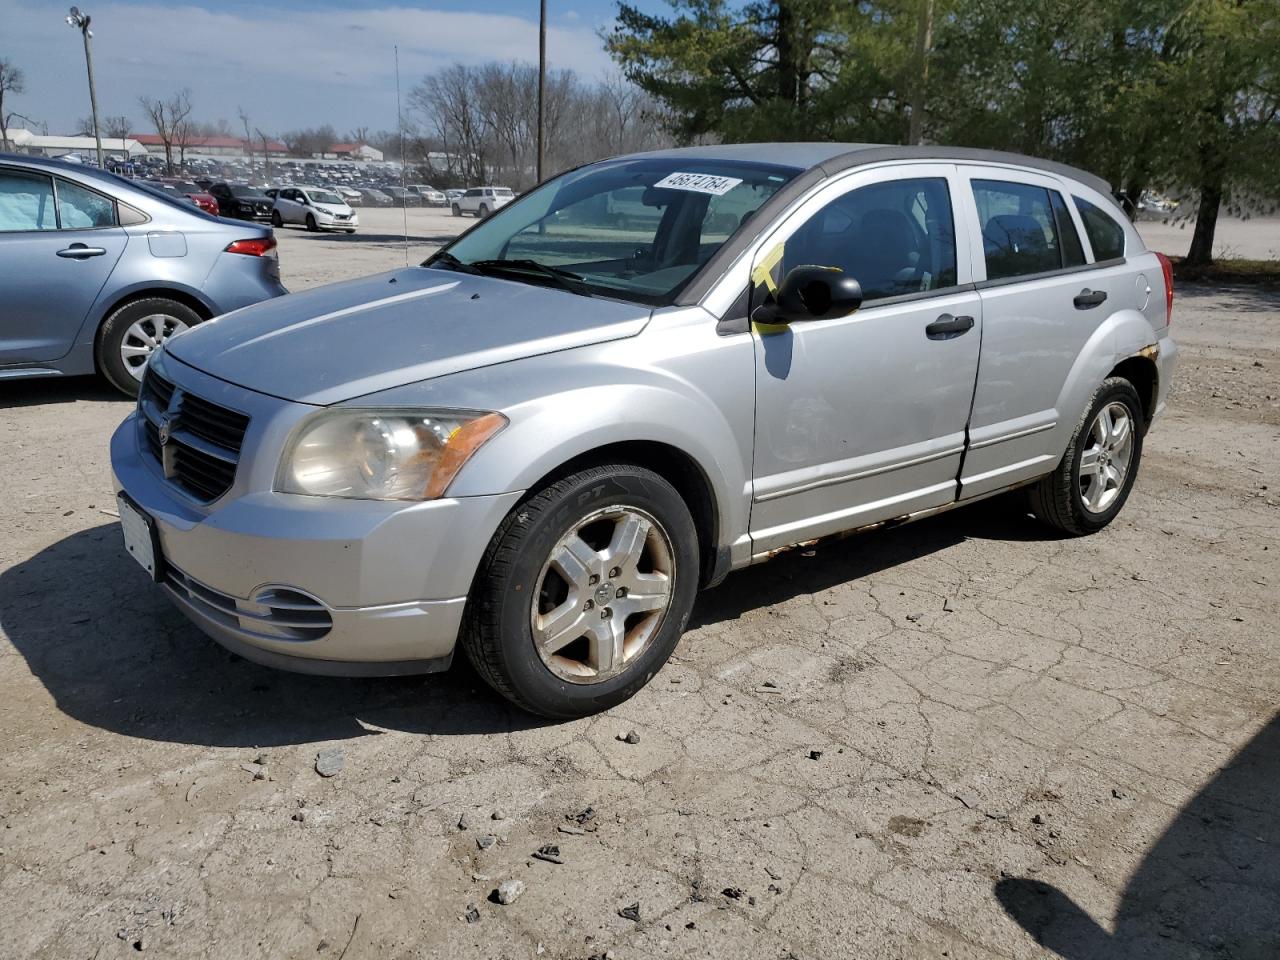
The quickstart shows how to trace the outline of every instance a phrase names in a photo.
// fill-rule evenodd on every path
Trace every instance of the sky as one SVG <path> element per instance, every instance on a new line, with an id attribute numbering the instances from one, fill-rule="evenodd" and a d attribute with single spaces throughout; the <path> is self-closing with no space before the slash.
<path id="1" fill-rule="evenodd" d="M 92 19 L 94 65 L 100 117 L 125 114 L 133 119 L 135 132 L 152 132 L 138 104 L 138 96 L 165 97 L 185 87 L 191 89 L 195 117 L 204 123 L 225 119 L 238 131 L 237 106 L 246 108 L 254 125 L 273 133 L 331 122 L 341 136 L 358 125 L 377 130 L 396 127 L 396 99 L 393 48 L 398 45 L 403 95 L 426 73 L 457 61 L 472 64 L 493 60 L 537 60 L 538 0 L 435 0 L 399 5 L 392 0 L 194 0 L 188 2 L 79 0 Z M 80 34 L 63 21 L 72 0 L 0 0 L 0 55 L 24 70 L 26 93 L 6 96 L 5 111 L 21 112 L 53 133 L 73 133 L 77 119 L 91 114 Z M 598 34 L 615 22 L 616 0 L 548 0 L 548 59 L 551 67 L 570 67 L 585 78 L 600 78 L 614 71 Z M 638 6 L 653 13 L 671 9 L 664 0 L 636 0 Z"/>

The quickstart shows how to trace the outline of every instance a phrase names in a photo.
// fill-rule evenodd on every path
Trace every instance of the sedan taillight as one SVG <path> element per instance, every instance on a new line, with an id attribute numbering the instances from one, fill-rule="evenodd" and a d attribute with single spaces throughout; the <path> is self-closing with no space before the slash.
<path id="1" fill-rule="evenodd" d="M 234 241 L 225 248 L 225 252 L 253 256 L 274 256 L 277 242 L 274 236 L 263 238 L 246 239 Z"/>

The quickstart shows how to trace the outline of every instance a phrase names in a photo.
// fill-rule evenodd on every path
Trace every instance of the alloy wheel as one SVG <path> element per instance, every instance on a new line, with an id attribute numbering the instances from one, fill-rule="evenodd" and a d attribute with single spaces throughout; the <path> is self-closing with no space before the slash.
<path id="1" fill-rule="evenodd" d="M 657 633 L 670 606 L 675 576 L 675 555 L 668 534 L 653 516 L 634 507 L 614 506 L 595 511 L 576 523 L 554 546 L 539 575 L 531 604 L 531 625 L 534 644 L 544 664 L 559 678 L 578 684 L 599 683 L 618 675 L 643 651 Z"/>
<path id="2" fill-rule="evenodd" d="M 187 324 L 171 316 L 163 314 L 151 314 L 136 321 L 130 325 L 121 341 L 120 354 L 124 367 L 135 380 L 141 381 L 147 361 L 159 346 L 176 335 L 189 329 Z"/>
<path id="3" fill-rule="evenodd" d="M 1132 464 L 1135 429 L 1131 412 L 1125 404 L 1111 401 L 1097 413 L 1087 435 L 1087 444 L 1081 453 L 1078 477 L 1081 502 L 1087 511 L 1096 514 L 1105 512 L 1122 492 Z"/>

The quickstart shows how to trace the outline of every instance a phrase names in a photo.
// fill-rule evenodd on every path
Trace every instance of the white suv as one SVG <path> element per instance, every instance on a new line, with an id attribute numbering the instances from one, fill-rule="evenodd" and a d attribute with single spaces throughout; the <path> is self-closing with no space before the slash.
<path id="1" fill-rule="evenodd" d="M 283 187 L 276 191 L 271 217 L 273 226 L 279 228 L 288 223 L 304 224 L 309 231 L 328 230 L 343 230 L 353 234 L 358 226 L 358 217 L 340 193 L 330 189 L 307 186 Z"/>
<path id="2" fill-rule="evenodd" d="M 466 214 L 473 214 L 481 218 L 486 217 L 495 210 L 511 202 L 514 198 L 514 193 L 510 188 L 500 187 L 478 187 L 468 189 L 459 197 L 452 201 L 452 215 L 459 216 Z"/>

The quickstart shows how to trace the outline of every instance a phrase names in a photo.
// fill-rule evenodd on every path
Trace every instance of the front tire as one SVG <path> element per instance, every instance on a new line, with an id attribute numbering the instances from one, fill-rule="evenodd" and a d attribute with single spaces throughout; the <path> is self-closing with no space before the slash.
<path id="1" fill-rule="evenodd" d="M 318 232 L 318 227 L 317 222 L 314 216 L 309 213 L 306 218 L 306 229 L 310 232 Z"/>
<path id="2" fill-rule="evenodd" d="M 1036 517 L 1046 524 L 1071 535 L 1083 535 L 1096 532 L 1109 524 L 1121 510 L 1136 480 L 1141 457 L 1145 422 L 1142 404 L 1133 385 L 1127 379 L 1112 377 L 1103 382 L 1076 430 L 1058 467 L 1030 489 L 1030 506 Z"/>
<path id="3" fill-rule="evenodd" d="M 457 204 L 453 204 L 451 212 L 454 217 L 461 217 L 461 212 L 460 208 Z"/>
<path id="4" fill-rule="evenodd" d="M 278 210 L 273 210 L 271 216 L 271 221 L 274 228 L 282 228 L 284 224 L 281 214 Z"/>
<path id="5" fill-rule="evenodd" d="M 158 346 L 174 336 L 201 322 L 203 318 L 188 306 L 167 298 L 154 297 L 134 301 L 119 308 L 108 317 L 99 330 L 95 349 L 98 369 L 112 385 L 127 395 L 136 397 L 147 360 Z"/>
<path id="6" fill-rule="evenodd" d="M 677 491 L 658 474 L 636 465 L 614 464 L 584 470 L 553 483 L 514 509 L 496 532 L 481 563 L 470 598 L 461 643 L 475 669 L 497 692 L 530 712 L 554 719 L 569 719 L 603 711 L 633 696 L 665 664 L 685 628 L 698 586 L 699 556 L 697 533 L 690 512 Z"/>
<path id="7" fill-rule="evenodd" d="M 487 217 L 489 215 L 490 211 L 487 206 L 482 204 L 479 208 L 477 216 L 482 219 Z"/>

